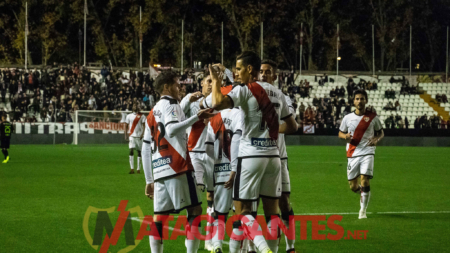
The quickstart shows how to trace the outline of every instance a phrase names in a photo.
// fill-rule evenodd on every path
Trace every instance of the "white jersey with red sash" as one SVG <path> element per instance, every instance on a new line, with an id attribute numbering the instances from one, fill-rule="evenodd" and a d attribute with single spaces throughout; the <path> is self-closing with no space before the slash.
<path id="1" fill-rule="evenodd" d="M 245 85 L 237 85 L 227 94 L 233 102 L 233 107 L 240 107 L 243 112 L 243 134 L 240 142 L 239 157 L 256 156 L 268 156 L 279 155 L 279 151 L 277 145 L 279 130 L 279 121 L 287 118 L 291 116 L 283 93 L 271 84 L 264 82 L 256 82 Z"/>
<path id="2" fill-rule="evenodd" d="M 221 184 L 227 181 L 231 172 L 231 155 L 233 151 L 231 149 L 231 143 L 233 135 L 238 132 L 242 132 L 242 111 L 235 108 L 233 109 L 223 110 L 210 119 L 208 126 L 208 132 L 206 142 L 209 145 L 214 145 L 214 184 Z M 233 153 L 237 155 L 237 152 Z"/>
<path id="3" fill-rule="evenodd" d="M 187 129 L 188 139 L 188 152 L 205 152 L 205 143 L 207 131 L 206 125 L 204 124 L 203 120 L 200 120 Z M 189 94 L 184 97 L 180 103 L 182 109 L 185 114 L 186 118 L 188 118 L 198 113 L 200 109 L 200 100 L 191 103 L 189 100 L 191 94 Z"/>
<path id="4" fill-rule="evenodd" d="M 339 130 L 344 133 L 350 133 L 352 136 L 351 142 L 347 144 L 347 157 L 349 158 L 367 155 L 374 155 L 376 147 L 374 146 L 368 146 L 368 143 L 375 133 L 375 131 L 379 131 L 382 130 L 382 123 L 374 112 L 367 111 L 361 116 L 355 114 L 354 112 L 345 116 L 342 121 Z"/>
<path id="5" fill-rule="evenodd" d="M 130 137 L 134 137 L 136 138 L 141 137 L 142 134 L 144 130 L 144 126 L 143 125 L 145 121 L 145 116 L 141 113 L 133 113 L 127 115 L 126 120 L 126 122 L 129 126 L 128 133 Z"/>
<path id="6" fill-rule="evenodd" d="M 157 181 L 164 178 L 184 173 L 188 171 L 193 171 L 193 169 L 187 149 L 186 136 L 184 132 L 177 135 L 172 138 L 166 137 L 165 128 L 168 124 L 177 123 L 185 120 L 185 116 L 177 100 L 164 96 L 160 100 L 154 107 L 147 117 L 147 124 L 150 129 L 152 148 L 152 163 L 154 180 Z"/>

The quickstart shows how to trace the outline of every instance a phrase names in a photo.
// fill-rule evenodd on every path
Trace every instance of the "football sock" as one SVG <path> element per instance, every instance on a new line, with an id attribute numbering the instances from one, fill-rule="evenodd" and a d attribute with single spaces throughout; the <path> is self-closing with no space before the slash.
<path id="1" fill-rule="evenodd" d="M 7 156 L 7 151 L 6 150 L 2 150 L 3 155 L 4 153 L 5 159 L 6 159 L 8 155 Z"/>
<path id="2" fill-rule="evenodd" d="M 293 209 L 291 208 L 292 209 L 288 212 L 283 213 L 281 214 L 283 222 L 287 229 L 289 230 L 289 217 L 294 215 Z M 288 239 L 288 234 L 287 236 L 285 233 L 286 247 L 286 251 L 293 250 L 295 247 L 295 239 L 293 240 Z M 294 236 L 289 236 L 291 238 L 295 238 L 295 234 Z"/>
<path id="3" fill-rule="evenodd" d="M 230 236 L 229 247 L 229 252 L 232 253 L 239 253 L 241 248 L 242 240 L 244 238 L 239 238 L 237 237 L 242 237 L 243 234 L 244 236 L 244 232 L 241 228 L 241 222 L 238 220 L 233 223 L 233 233 L 231 237 Z"/>
<path id="4" fill-rule="evenodd" d="M 278 216 L 279 218 L 279 215 L 274 215 L 270 216 L 266 216 L 267 228 L 268 231 L 267 232 L 273 235 L 275 235 L 275 238 L 269 238 L 267 239 L 267 243 L 270 249 L 275 253 L 279 252 L 278 251 L 279 240 L 280 232 L 278 227 L 274 227 L 273 230 L 275 231 L 272 231 L 272 216 Z M 274 240 L 269 240 L 269 239 L 273 239 Z"/>
<path id="5" fill-rule="evenodd" d="M 137 160 L 137 170 L 140 170 L 141 158 L 142 157 L 138 157 Z"/>
<path id="6" fill-rule="evenodd" d="M 151 252 L 156 253 L 163 253 L 163 245 L 162 234 L 163 228 L 162 230 L 163 224 L 160 222 L 155 222 L 155 225 L 157 229 L 159 236 L 157 237 L 151 235 L 149 239 L 150 239 L 150 244 Z"/>
<path id="7" fill-rule="evenodd" d="M 198 231 L 199 233 L 199 229 L 200 223 L 198 226 L 194 226 L 192 225 L 194 220 L 199 216 L 197 215 L 188 215 L 188 219 L 189 225 L 187 229 L 186 230 L 186 234 L 185 245 L 187 249 L 187 253 L 195 253 L 197 252 L 200 245 L 200 240 L 194 235 L 194 231 Z"/>
<path id="8" fill-rule="evenodd" d="M 206 234 L 206 239 L 205 243 L 210 243 L 212 238 L 211 236 L 212 236 L 213 227 L 214 225 L 210 223 L 209 224 L 209 220 L 207 223 L 207 227 L 205 228 Z M 214 216 L 213 201 L 207 201 L 208 205 L 207 210 L 207 215 L 212 216 Z"/>
<path id="9" fill-rule="evenodd" d="M 225 223 L 223 219 L 216 219 L 213 224 L 213 225 L 215 228 L 213 231 L 215 230 L 214 237 L 213 235 L 212 242 L 213 248 L 222 248 L 223 241 L 225 233 Z"/>
<path id="10" fill-rule="evenodd" d="M 245 215 L 246 220 L 245 218 L 242 222 L 243 223 L 243 227 L 247 237 L 251 240 L 252 240 L 256 247 L 260 252 L 266 252 L 269 247 L 263 235 L 255 235 L 251 230 L 254 225 L 255 222 L 257 222 L 253 216 L 251 215 Z M 261 227 L 258 223 L 258 231 L 261 231 Z"/>
<path id="11" fill-rule="evenodd" d="M 361 187 L 361 204 L 360 202 L 361 209 L 367 210 L 365 209 L 367 209 L 370 197 L 370 186 L 365 186 L 367 187 Z"/>
<path id="12" fill-rule="evenodd" d="M 248 252 L 257 252 L 256 248 L 253 242 L 249 240 L 248 241 Z"/>
<path id="13" fill-rule="evenodd" d="M 134 168 L 134 156 L 129 156 L 130 167 L 132 171 Z"/>

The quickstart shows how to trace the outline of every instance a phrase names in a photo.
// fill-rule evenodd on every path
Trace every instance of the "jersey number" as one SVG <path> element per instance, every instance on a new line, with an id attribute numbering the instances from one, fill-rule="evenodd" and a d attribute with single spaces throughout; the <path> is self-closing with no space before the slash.
<path id="1" fill-rule="evenodd" d="M 151 126 L 151 129 L 152 141 L 154 145 L 152 149 L 152 153 L 154 154 L 158 151 L 159 153 L 160 151 L 168 149 L 168 144 L 164 144 L 164 142 L 168 142 L 164 140 L 163 139 L 165 135 L 165 129 L 164 125 L 160 122 L 159 122 L 156 127 L 155 125 Z M 160 131 L 158 136 L 155 130 L 155 127 L 159 128 Z M 154 137 L 155 135 L 157 139 L 157 142 Z"/>
<path id="2" fill-rule="evenodd" d="M 231 142 L 233 136 L 233 132 L 230 130 L 229 129 L 224 131 L 222 129 L 217 132 L 216 137 L 217 138 L 219 139 L 219 150 L 218 159 L 222 159 L 223 155 L 224 153 L 226 157 L 227 158 L 231 160 L 230 154 Z"/>

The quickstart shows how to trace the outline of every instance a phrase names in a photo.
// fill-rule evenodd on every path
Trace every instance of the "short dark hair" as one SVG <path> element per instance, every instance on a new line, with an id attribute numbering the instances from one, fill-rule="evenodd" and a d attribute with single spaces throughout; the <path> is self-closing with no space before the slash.
<path id="1" fill-rule="evenodd" d="M 172 71 L 164 71 L 158 75 L 155 81 L 154 87 L 157 92 L 160 93 L 163 91 L 164 87 L 165 84 L 170 85 L 172 85 L 174 82 L 174 78 L 178 77 L 178 74 Z"/>
<path id="2" fill-rule="evenodd" d="M 274 72 L 276 72 L 276 71 L 278 67 L 277 68 L 277 63 L 275 61 L 268 59 L 264 59 L 263 61 L 262 59 L 261 65 L 263 64 L 267 64 L 271 66 L 272 67 Z"/>
<path id="3" fill-rule="evenodd" d="M 251 51 L 244 51 L 239 55 L 237 56 L 237 60 L 242 60 L 242 64 L 246 67 L 246 66 L 251 65 L 254 69 L 254 71 L 256 71 L 259 73 L 261 66 L 261 60 L 260 58 L 255 52 Z"/>
<path id="4" fill-rule="evenodd" d="M 367 92 L 363 89 L 359 89 L 355 91 L 354 90 L 353 97 L 352 101 L 354 101 L 357 94 L 362 94 L 365 98 L 367 103 L 368 101 L 368 97 Z"/>

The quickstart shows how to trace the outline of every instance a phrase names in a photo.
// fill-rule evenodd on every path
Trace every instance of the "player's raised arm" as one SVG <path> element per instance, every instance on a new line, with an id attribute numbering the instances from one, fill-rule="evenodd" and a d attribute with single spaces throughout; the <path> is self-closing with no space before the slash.
<path id="1" fill-rule="evenodd" d="M 209 64 L 209 68 L 212 80 L 212 94 L 211 92 L 212 100 L 212 107 L 217 110 L 219 111 L 225 109 L 234 107 L 233 106 L 233 102 L 228 96 L 224 96 L 221 91 L 221 84 L 223 76 L 223 73 L 218 71 L 213 67 Z"/>

